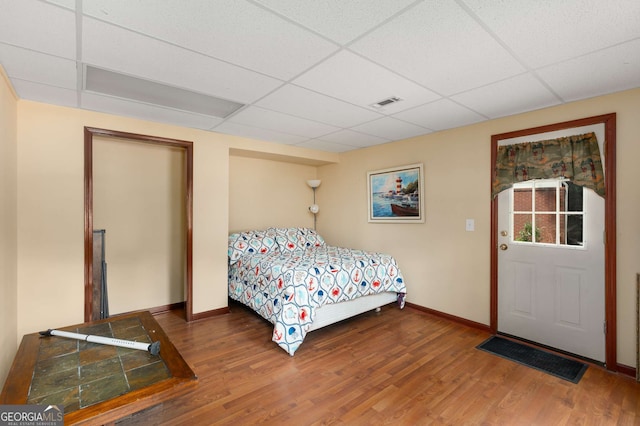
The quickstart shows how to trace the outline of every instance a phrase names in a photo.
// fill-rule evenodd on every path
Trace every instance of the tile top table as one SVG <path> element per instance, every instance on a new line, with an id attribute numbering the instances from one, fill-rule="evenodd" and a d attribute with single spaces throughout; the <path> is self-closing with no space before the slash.
<path id="1" fill-rule="evenodd" d="M 38 332 L 24 336 L 0 397 L 0 404 L 19 404 L 64 405 L 64 424 L 72 424 L 87 420 L 109 422 L 139 411 L 162 401 L 162 395 L 175 395 L 177 385 L 195 381 L 195 375 L 149 312 L 143 311 L 58 329 L 88 335 L 102 336 L 145 343 L 160 341 L 160 355 L 154 355 L 145 351 L 101 344 L 55 336 L 42 337 Z"/>

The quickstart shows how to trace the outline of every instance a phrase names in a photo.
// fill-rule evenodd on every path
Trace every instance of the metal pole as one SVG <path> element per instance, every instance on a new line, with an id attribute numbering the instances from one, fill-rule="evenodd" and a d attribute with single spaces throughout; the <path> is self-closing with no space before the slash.
<path id="1" fill-rule="evenodd" d="M 56 336 L 69 338 L 107 345 L 122 347 L 146 351 L 154 355 L 158 355 L 160 351 L 160 341 L 157 341 L 150 344 L 146 343 L 124 340 L 100 336 L 90 335 L 49 329 L 49 330 L 38 333 L 43 336 Z"/>

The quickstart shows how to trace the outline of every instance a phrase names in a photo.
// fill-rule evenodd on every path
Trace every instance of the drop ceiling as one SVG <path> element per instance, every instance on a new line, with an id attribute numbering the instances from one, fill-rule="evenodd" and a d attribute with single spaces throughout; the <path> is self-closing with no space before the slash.
<path id="1" fill-rule="evenodd" d="M 0 0 L 0 61 L 19 98 L 334 152 L 343 152 L 633 88 L 640 87 L 640 0 L 186 0 Z M 91 75 L 109 76 L 96 85 Z M 232 105 L 218 113 L 218 101 Z M 375 105 L 391 98 L 400 99 L 382 106 Z M 189 108 L 190 94 L 199 108 Z M 150 87 L 151 93 L 136 93 Z"/>

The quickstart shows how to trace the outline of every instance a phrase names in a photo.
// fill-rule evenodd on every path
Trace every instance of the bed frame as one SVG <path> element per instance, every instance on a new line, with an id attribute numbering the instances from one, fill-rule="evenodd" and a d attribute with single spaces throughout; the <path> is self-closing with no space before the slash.
<path id="1" fill-rule="evenodd" d="M 315 314 L 315 318 L 308 331 L 312 331 L 335 323 L 343 320 L 363 313 L 372 310 L 379 308 L 384 305 L 398 301 L 398 293 L 394 292 L 386 292 L 384 293 L 375 294 L 364 296 L 359 298 L 338 303 L 323 305 L 316 309 Z"/>

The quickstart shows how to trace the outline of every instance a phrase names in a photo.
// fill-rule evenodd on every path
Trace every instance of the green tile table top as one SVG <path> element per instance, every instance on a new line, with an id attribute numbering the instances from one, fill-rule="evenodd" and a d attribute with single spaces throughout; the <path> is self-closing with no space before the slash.
<path id="1" fill-rule="evenodd" d="M 113 412 L 112 418 L 117 418 L 118 400 L 140 400 L 140 396 L 172 387 L 174 383 L 195 380 L 196 376 L 177 351 L 164 332 L 148 312 L 140 312 L 59 329 L 65 331 L 146 343 L 161 342 L 159 355 L 135 349 L 112 346 L 55 336 L 42 337 L 37 333 L 24 336 L 1 395 L 0 404 L 47 404 L 64 406 L 65 421 L 84 418 L 83 411 L 92 415 Z M 135 398 L 126 398 L 132 394 Z"/>

